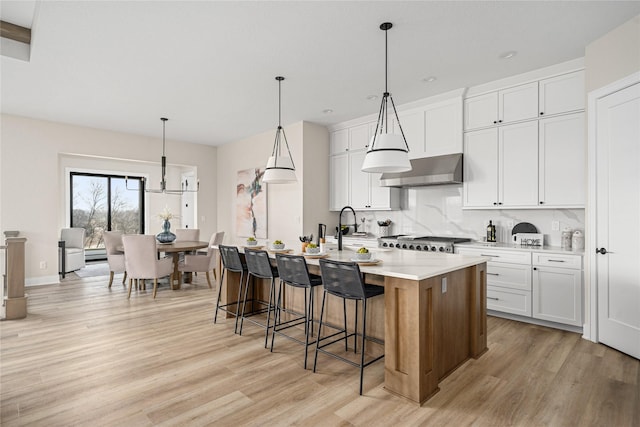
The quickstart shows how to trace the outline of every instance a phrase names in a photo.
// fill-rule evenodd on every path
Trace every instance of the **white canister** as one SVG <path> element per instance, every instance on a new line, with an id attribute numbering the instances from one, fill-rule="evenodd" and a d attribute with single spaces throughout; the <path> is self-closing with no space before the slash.
<path id="1" fill-rule="evenodd" d="M 581 230 L 577 230 L 573 233 L 572 240 L 572 246 L 574 251 L 577 250 L 584 250 L 584 235 Z"/>
<path id="2" fill-rule="evenodd" d="M 571 249 L 572 247 L 572 243 L 573 233 L 571 229 L 569 228 L 565 228 L 562 233 L 561 238 L 561 248 L 566 249 Z"/>

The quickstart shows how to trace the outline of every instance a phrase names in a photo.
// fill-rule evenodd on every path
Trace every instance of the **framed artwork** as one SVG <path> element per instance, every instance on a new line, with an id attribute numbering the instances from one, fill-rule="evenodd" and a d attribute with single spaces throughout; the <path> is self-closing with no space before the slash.
<path id="1" fill-rule="evenodd" d="M 238 171 L 237 177 L 236 218 L 236 235 L 239 237 L 251 237 L 267 239 L 267 202 L 266 185 L 263 184 L 262 180 L 264 173 L 264 168 L 256 168 Z"/>

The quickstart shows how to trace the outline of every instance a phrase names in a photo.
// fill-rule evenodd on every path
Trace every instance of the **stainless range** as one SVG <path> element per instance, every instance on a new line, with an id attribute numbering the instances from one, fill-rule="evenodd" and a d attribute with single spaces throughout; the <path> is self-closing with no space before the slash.
<path id="1" fill-rule="evenodd" d="M 378 247 L 385 248 L 394 248 L 410 250 L 426 251 L 452 253 L 454 252 L 454 244 L 470 241 L 472 239 L 467 238 L 432 236 L 400 235 L 393 236 L 390 236 L 378 238 Z"/>

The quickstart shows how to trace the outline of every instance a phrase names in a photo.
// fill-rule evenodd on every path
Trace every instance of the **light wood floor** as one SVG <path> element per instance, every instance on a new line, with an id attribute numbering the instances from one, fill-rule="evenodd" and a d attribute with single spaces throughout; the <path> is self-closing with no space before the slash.
<path id="1" fill-rule="evenodd" d="M 162 285 L 154 302 L 150 291 L 133 293 L 129 301 L 117 275 L 112 290 L 107 290 L 105 278 L 69 279 L 62 284 L 27 288 L 29 316 L 22 320 L 1 322 L 1 400 L 0 425 L 46 426 L 247 425 L 263 426 L 286 425 L 331 425 L 530 426 L 640 426 L 640 362 L 607 347 L 583 340 L 576 334 L 489 317 L 489 351 L 479 359 L 469 361 L 441 383 L 441 391 L 421 407 L 389 394 L 383 388 L 384 365 L 382 360 L 365 369 L 364 397 L 358 395 L 358 369 L 320 354 L 318 373 L 303 370 L 301 345 L 279 338 L 273 354 L 263 348 L 263 331 L 249 324 L 242 337 L 233 334 L 233 319 L 212 324 L 215 290 L 209 290 L 202 274 L 195 283 L 175 292 Z"/>

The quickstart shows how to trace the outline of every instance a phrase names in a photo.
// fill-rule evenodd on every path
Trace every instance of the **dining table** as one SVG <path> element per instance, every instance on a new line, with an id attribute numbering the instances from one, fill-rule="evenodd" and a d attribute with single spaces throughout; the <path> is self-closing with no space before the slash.
<path id="1" fill-rule="evenodd" d="M 179 253 L 188 253 L 196 251 L 199 249 L 207 248 L 210 242 L 200 241 L 184 241 L 176 241 L 169 243 L 156 243 L 157 252 L 171 254 L 173 263 L 173 279 L 171 285 L 171 290 L 177 290 L 181 288 L 181 282 L 182 284 L 181 275 L 179 269 Z M 190 283 L 191 277 L 191 273 L 185 273 L 185 283 Z M 124 245 L 118 245 L 117 249 L 124 252 Z"/>

